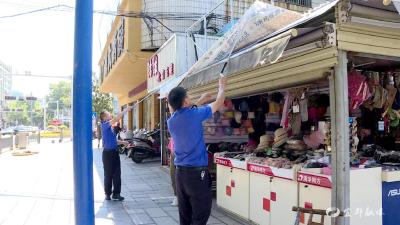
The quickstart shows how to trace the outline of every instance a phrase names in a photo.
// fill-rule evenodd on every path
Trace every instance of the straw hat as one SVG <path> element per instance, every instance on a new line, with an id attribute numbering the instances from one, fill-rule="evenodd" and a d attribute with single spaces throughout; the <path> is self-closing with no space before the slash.
<path id="1" fill-rule="evenodd" d="M 255 113 L 253 112 L 248 112 L 248 119 L 254 119 L 255 117 Z"/>
<path id="2" fill-rule="evenodd" d="M 283 128 L 278 128 L 274 133 L 274 142 L 273 146 L 274 148 L 279 147 L 283 144 L 288 140 L 288 132 L 287 130 Z"/>
<path id="3" fill-rule="evenodd" d="M 260 141 L 259 145 L 258 145 L 256 150 L 262 150 L 266 148 L 271 147 L 273 142 L 274 142 L 274 138 L 270 135 L 263 135 L 260 137 Z"/>
<path id="4" fill-rule="evenodd" d="M 235 111 L 234 113 L 234 117 L 236 121 L 236 122 L 240 124 L 241 123 L 242 113 L 239 111 Z"/>
<path id="5" fill-rule="evenodd" d="M 234 112 L 232 111 L 225 111 L 224 114 L 224 118 L 228 118 L 229 119 L 234 118 Z"/>

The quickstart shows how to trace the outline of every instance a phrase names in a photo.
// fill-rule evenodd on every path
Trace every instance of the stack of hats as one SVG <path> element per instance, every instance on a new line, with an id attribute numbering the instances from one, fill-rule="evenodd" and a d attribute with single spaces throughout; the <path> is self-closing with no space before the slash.
<path id="1" fill-rule="evenodd" d="M 275 148 L 279 147 L 284 144 L 285 144 L 288 139 L 288 130 L 283 128 L 278 128 L 274 133 L 274 140 L 273 147 Z"/>
<path id="2" fill-rule="evenodd" d="M 259 144 L 256 149 L 257 150 L 265 150 L 266 148 L 270 148 L 274 142 L 274 137 L 273 137 L 270 135 L 263 135 L 260 137 L 260 141 Z"/>

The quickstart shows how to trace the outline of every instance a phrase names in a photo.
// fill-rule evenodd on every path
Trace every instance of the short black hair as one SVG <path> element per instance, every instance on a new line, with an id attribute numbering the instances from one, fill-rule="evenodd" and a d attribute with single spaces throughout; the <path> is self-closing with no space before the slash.
<path id="1" fill-rule="evenodd" d="M 187 95 L 187 93 L 185 89 L 181 87 L 175 87 L 169 92 L 168 97 L 168 101 L 169 105 L 173 108 L 174 111 L 178 110 L 181 108 L 182 108 L 184 101 Z"/>
<path id="2" fill-rule="evenodd" d="M 101 111 L 100 115 L 100 119 L 102 122 L 105 121 L 104 117 L 106 116 L 107 112 L 108 111 Z"/>

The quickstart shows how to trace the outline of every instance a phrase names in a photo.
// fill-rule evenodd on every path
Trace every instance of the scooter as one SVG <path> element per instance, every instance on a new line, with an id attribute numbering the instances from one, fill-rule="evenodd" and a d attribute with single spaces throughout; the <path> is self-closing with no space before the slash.
<path id="1" fill-rule="evenodd" d="M 118 151 L 121 154 L 126 154 L 127 156 L 128 148 L 129 144 L 132 143 L 133 139 L 133 132 L 131 131 L 122 131 L 117 135 Z"/>
<path id="2" fill-rule="evenodd" d="M 144 159 L 160 157 L 161 154 L 160 149 L 160 130 L 158 129 L 151 132 L 145 132 L 140 136 L 146 136 L 146 139 L 142 138 L 134 137 L 132 141 L 133 142 L 128 145 L 128 157 L 132 159 L 135 163 L 141 163 Z"/>

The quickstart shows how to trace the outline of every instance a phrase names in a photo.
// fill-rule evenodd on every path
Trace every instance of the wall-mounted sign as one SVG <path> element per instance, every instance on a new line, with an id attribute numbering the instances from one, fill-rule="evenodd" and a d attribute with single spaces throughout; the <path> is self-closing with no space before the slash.
<path id="1" fill-rule="evenodd" d="M 124 42 L 125 26 L 124 17 L 121 17 L 120 24 L 108 46 L 104 47 L 107 48 L 106 54 L 103 61 L 100 66 L 101 77 L 107 76 L 107 75 L 117 60 L 121 55 L 124 49 Z"/>
<path id="2" fill-rule="evenodd" d="M 176 60 L 176 43 L 174 39 L 170 39 L 148 60 L 147 65 L 147 88 L 149 92 L 153 91 L 172 77 L 177 75 Z"/>

